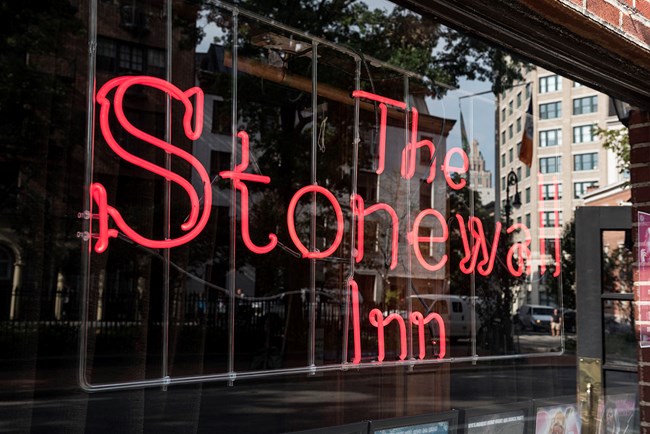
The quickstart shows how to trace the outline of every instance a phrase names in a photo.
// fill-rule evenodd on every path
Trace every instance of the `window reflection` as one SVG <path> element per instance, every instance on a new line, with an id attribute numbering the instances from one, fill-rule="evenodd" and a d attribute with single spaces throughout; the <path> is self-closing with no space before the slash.
<path id="1" fill-rule="evenodd" d="M 633 291 L 633 255 L 630 246 L 630 231 L 604 231 L 602 235 L 603 281 L 603 293 L 624 293 L 631 294 Z"/>
<path id="2" fill-rule="evenodd" d="M 620 364 L 632 366 L 636 366 L 636 339 L 634 329 L 634 320 L 633 303 L 630 301 L 612 300 L 605 300 L 603 303 L 603 323 L 605 363 Z"/>

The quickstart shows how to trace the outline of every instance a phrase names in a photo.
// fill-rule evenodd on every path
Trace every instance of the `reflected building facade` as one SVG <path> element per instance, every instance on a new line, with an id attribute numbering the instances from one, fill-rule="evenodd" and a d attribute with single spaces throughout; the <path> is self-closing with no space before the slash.
<path id="1" fill-rule="evenodd" d="M 623 128 L 616 115 L 610 97 L 590 88 L 541 68 L 535 68 L 525 73 L 525 81 L 503 92 L 498 98 L 498 165 L 501 215 L 505 217 L 507 177 L 512 170 L 516 174 L 521 201 L 521 208 L 511 208 L 511 218 L 514 223 L 522 223 L 530 229 L 533 273 L 521 292 L 519 302 L 547 305 L 561 305 L 556 288 L 546 286 L 540 267 L 554 251 L 557 238 L 561 238 L 565 225 L 573 220 L 575 209 L 585 203 L 585 195 L 593 190 L 623 181 L 627 175 L 619 172 L 620 163 L 613 152 L 602 147 L 604 139 L 598 136 L 596 128 L 607 130 Z M 519 158 L 529 106 L 532 107 L 533 143 L 531 167 L 527 167 Z M 556 236 L 555 224 L 560 228 L 560 237 Z M 510 187 L 512 201 L 515 188 Z"/>

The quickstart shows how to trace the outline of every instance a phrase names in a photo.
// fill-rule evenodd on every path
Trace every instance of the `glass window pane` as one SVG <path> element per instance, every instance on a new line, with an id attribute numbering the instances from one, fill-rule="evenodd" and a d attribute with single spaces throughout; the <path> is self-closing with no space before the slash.
<path id="1" fill-rule="evenodd" d="M 624 293 L 633 293 L 633 256 L 631 248 L 631 240 L 629 231 L 608 231 L 602 232 L 602 252 L 603 286 L 603 292 Z"/>
<path id="2" fill-rule="evenodd" d="M 631 301 L 611 300 L 604 300 L 602 305 L 603 307 L 603 327 L 604 363 L 610 363 L 621 364 L 631 366 L 636 366 L 636 352 L 637 354 L 635 331 L 634 333 L 633 307 Z"/>

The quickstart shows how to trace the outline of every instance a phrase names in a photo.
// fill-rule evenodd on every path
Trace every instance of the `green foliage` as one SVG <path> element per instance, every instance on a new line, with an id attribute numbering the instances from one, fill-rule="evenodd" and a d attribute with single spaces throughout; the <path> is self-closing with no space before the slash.
<path id="1" fill-rule="evenodd" d="M 513 82 L 520 80 L 526 67 L 524 63 L 499 49 L 457 31 L 446 28 L 434 20 L 397 6 L 390 11 L 383 9 L 371 9 L 368 5 L 350 0 L 317 1 L 313 0 L 297 0 L 281 2 L 270 2 L 263 0 L 245 0 L 239 3 L 241 7 L 282 23 L 353 49 L 363 56 L 368 55 L 390 64 L 418 73 L 428 79 L 429 92 L 439 97 L 443 97 L 449 87 L 458 87 L 462 78 L 492 82 L 492 90 L 497 93 L 511 86 Z M 212 5 L 206 4 L 205 8 L 210 9 L 209 19 L 226 26 L 230 23 Z M 199 28 L 195 36 L 200 37 L 202 33 Z M 224 43 L 227 38 L 220 38 L 217 42 Z"/>
<path id="2" fill-rule="evenodd" d="M 599 127 L 594 127 L 595 134 L 603 140 L 603 148 L 610 150 L 616 155 L 618 164 L 619 173 L 623 173 L 629 171 L 630 165 L 630 147 L 628 130 L 627 128 L 613 129 L 606 129 Z"/>
<path id="3" fill-rule="evenodd" d="M 444 44 L 443 49 L 436 52 L 434 56 L 434 61 L 438 70 L 444 72 L 441 77 L 445 83 L 458 87 L 459 77 L 465 77 L 471 80 L 488 81 L 492 83 L 492 91 L 497 94 L 511 87 L 514 82 L 522 80 L 522 73 L 531 67 L 513 56 L 506 53 L 499 48 L 477 40 L 452 29 L 444 29 L 441 33 L 441 40 Z"/>

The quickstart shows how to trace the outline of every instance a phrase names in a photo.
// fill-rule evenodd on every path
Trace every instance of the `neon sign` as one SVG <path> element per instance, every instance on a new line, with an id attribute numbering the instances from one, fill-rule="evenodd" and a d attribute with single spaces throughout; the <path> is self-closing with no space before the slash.
<path id="1" fill-rule="evenodd" d="M 106 188 L 98 182 L 90 184 L 91 203 L 97 208 L 98 229 L 94 249 L 97 254 L 108 250 L 110 239 L 122 234 L 136 243 L 149 248 L 174 248 L 190 242 L 203 231 L 210 216 L 212 204 L 212 188 L 209 176 L 201 162 L 188 152 L 136 128 L 124 114 L 123 101 L 127 90 L 133 86 L 143 86 L 159 90 L 184 105 L 183 128 L 187 139 L 196 140 L 201 136 L 203 124 L 203 92 L 197 86 L 183 92 L 171 83 L 154 77 L 137 76 L 114 78 L 101 87 L 96 96 L 100 109 L 100 131 L 108 146 L 121 158 L 180 186 L 186 193 L 190 203 L 189 218 L 179 227 L 186 233 L 174 239 L 157 240 L 144 237 L 127 224 L 118 210 L 110 205 Z M 307 185 L 295 192 L 287 208 L 286 223 L 291 240 L 304 259 L 322 259 L 330 257 L 339 249 L 345 232 L 342 206 L 334 194 L 323 186 Z M 459 267 L 464 274 L 478 273 L 486 277 L 493 272 L 502 230 L 501 222 L 495 222 L 493 239 L 488 242 L 482 221 L 471 215 L 466 222 L 462 215 L 455 214 L 464 252 Z M 247 131 L 239 131 L 237 135 L 240 145 L 241 161 L 231 170 L 219 172 L 219 177 L 231 180 L 233 189 L 239 193 L 241 214 L 240 227 L 243 244 L 253 253 L 263 255 L 273 251 L 279 242 L 276 234 L 268 234 L 268 243 L 262 246 L 252 242 L 249 217 L 249 192 L 246 182 L 269 184 L 273 181 L 269 176 L 248 173 L 250 153 L 249 137 Z M 407 319 L 411 330 L 416 327 L 418 338 L 418 358 L 425 359 L 424 325 L 435 321 L 440 341 L 437 358 L 444 358 L 446 353 L 446 333 L 443 318 L 436 313 L 410 312 L 406 318 L 396 314 L 384 315 L 378 308 L 369 312 L 368 321 L 377 330 L 378 362 L 385 359 L 384 328 L 393 322 L 399 327 L 400 361 L 407 356 Z M 335 236 L 328 248 L 321 251 L 313 251 L 304 245 L 296 230 L 295 214 L 299 201 L 308 193 L 322 196 L 328 201 L 336 222 Z M 416 214 L 406 240 L 420 266 L 433 273 L 447 265 L 448 257 L 445 253 L 434 263 L 427 262 L 420 250 L 420 243 L 446 245 L 453 218 L 448 221 L 438 210 L 427 208 Z M 112 109 L 121 128 L 135 137 L 187 162 L 199 175 L 203 191 L 196 191 L 189 181 L 173 171 L 158 166 L 128 152 L 115 139 L 108 120 Z M 385 203 L 377 203 L 366 208 L 362 195 L 352 194 L 349 206 L 357 229 L 356 246 L 352 247 L 355 263 L 362 263 L 364 256 L 365 217 L 380 211 L 389 214 L 391 225 L 391 251 L 390 270 L 398 265 L 399 219 L 393 207 Z M 428 148 L 432 159 L 426 182 L 432 183 L 436 176 L 435 144 L 429 140 L 418 140 L 418 111 L 410 107 L 411 134 L 401 153 L 400 175 L 407 180 L 415 175 L 417 149 Z M 524 240 L 511 245 L 504 259 L 508 270 L 515 277 L 531 274 L 530 230 L 520 222 L 506 228 L 506 233 L 522 232 Z M 401 110 L 408 110 L 405 103 L 357 89 L 351 96 L 379 103 L 380 119 L 378 174 L 384 172 L 388 106 Z M 466 180 L 452 175 L 466 173 L 469 165 L 466 153 L 461 148 L 452 148 L 447 151 L 440 169 L 446 183 L 453 191 L 466 187 Z M 353 278 L 347 282 L 352 306 L 353 364 L 361 364 L 361 322 L 358 285 Z M 556 278 L 560 270 L 559 221 L 556 208 L 554 222 Z M 419 232 L 425 218 L 437 235 L 420 236 Z M 455 154 L 463 161 L 461 167 L 450 164 Z M 556 182 L 554 198 L 557 204 L 558 190 Z M 113 220 L 116 228 L 109 227 L 109 218 Z M 539 244 L 543 256 L 544 243 Z M 199 195 L 203 197 L 202 211 Z M 547 270 L 543 263 L 542 274 Z"/>
<path id="2" fill-rule="evenodd" d="M 146 86 L 160 90 L 183 104 L 185 111 L 183 118 L 184 134 L 191 140 L 197 140 L 202 134 L 204 97 L 201 88 L 194 87 L 184 92 L 169 82 L 158 78 L 146 76 L 129 76 L 112 79 L 100 88 L 95 98 L 100 107 L 100 126 L 101 132 L 108 145 L 118 156 L 134 165 L 163 177 L 184 189 L 190 201 L 190 212 L 187 221 L 181 225 L 181 229 L 187 233 L 175 239 L 157 240 L 147 238 L 141 235 L 125 222 L 118 210 L 108 204 L 107 191 L 101 183 L 93 183 L 90 187 L 91 200 L 98 206 L 97 215 L 99 226 L 98 239 L 94 248 L 97 253 L 103 253 L 108 247 L 109 239 L 118 237 L 118 230 L 108 228 L 108 220 L 110 216 L 121 232 L 135 242 L 148 248 L 170 248 L 179 246 L 192 240 L 202 232 L 209 218 L 212 204 L 212 189 L 209 177 L 203 165 L 191 154 L 137 128 L 129 121 L 124 112 L 123 102 L 126 91 L 134 85 Z M 199 196 L 188 180 L 173 172 L 149 162 L 128 152 L 118 143 L 113 134 L 109 122 L 111 103 L 107 95 L 114 89 L 114 112 L 119 124 L 130 134 L 143 141 L 159 148 L 172 155 L 188 162 L 199 174 L 203 187 L 203 211 L 199 220 Z M 195 96 L 196 114 L 190 99 Z M 193 116 L 196 124 L 191 125 Z"/>

